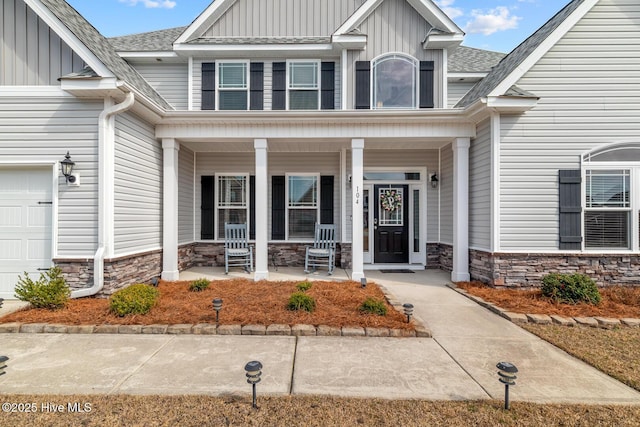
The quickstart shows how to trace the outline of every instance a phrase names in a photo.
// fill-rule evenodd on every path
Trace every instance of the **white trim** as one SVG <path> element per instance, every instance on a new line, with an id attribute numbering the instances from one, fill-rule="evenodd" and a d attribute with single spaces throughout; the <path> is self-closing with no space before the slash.
<path id="1" fill-rule="evenodd" d="M 341 211 L 340 215 L 341 227 L 341 233 L 340 237 L 341 242 L 347 242 L 346 238 L 347 234 L 347 210 L 346 206 L 347 202 L 347 148 L 342 148 L 340 152 L 340 166 L 341 184 L 340 188 L 341 196 Z"/>
<path id="2" fill-rule="evenodd" d="M 468 253 L 469 245 L 469 158 L 470 138 L 456 138 L 452 144 L 453 154 L 453 166 L 454 172 L 453 185 L 453 266 L 450 279 L 454 282 L 465 281 L 470 281 L 469 266 L 469 255 Z"/>
<path id="3" fill-rule="evenodd" d="M 117 51 L 119 56 L 124 59 L 169 59 L 178 59 L 179 57 L 176 52 L 170 51 Z"/>
<path id="4" fill-rule="evenodd" d="M 453 73 L 448 73 L 447 77 L 452 80 L 459 81 L 460 79 L 467 80 L 480 80 L 487 76 L 488 72 L 451 72 Z"/>
<path id="5" fill-rule="evenodd" d="M 254 280 L 267 280 L 269 277 L 268 265 L 269 261 L 268 256 L 268 241 L 269 237 L 268 222 L 269 214 L 267 214 L 268 210 L 269 190 L 268 185 L 269 181 L 268 166 L 268 144 L 267 139 L 254 139 L 255 161 L 255 179 L 256 183 L 255 194 L 255 213 L 262 212 L 262 215 L 256 214 L 255 235 L 256 252 Z"/>
<path id="6" fill-rule="evenodd" d="M 162 272 L 161 276 L 163 280 L 172 281 L 176 281 L 179 277 L 178 254 L 178 220 L 179 156 L 180 144 L 174 139 L 167 138 L 162 140 L 163 160 L 163 228 L 162 239 L 163 255 Z"/>
<path id="7" fill-rule="evenodd" d="M 344 35 L 357 27 L 372 13 L 383 0 L 367 0 L 364 4 L 353 13 L 333 34 L 333 36 L 339 36 Z"/>
<path id="8" fill-rule="evenodd" d="M 442 92 L 441 97 L 442 101 L 441 108 L 447 109 L 449 105 L 448 90 L 448 49 L 442 49 L 442 62 L 441 66 L 442 70 Z M 418 81 L 418 86 L 420 83 Z"/>
<path id="9" fill-rule="evenodd" d="M 210 27 L 234 4 L 236 0 L 216 0 L 209 5 L 178 38 L 174 43 L 174 46 L 178 44 L 186 43 L 194 37 L 197 37 L 196 33 L 199 32 L 201 33 Z M 207 28 L 201 28 L 207 24 Z"/>
<path id="10" fill-rule="evenodd" d="M 501 246 L 500 234 L 501 226 L 501 211 L 500 207 L 501 201 L 501 179 L 500 175 L 501 165 L 501 118 L 500 113 L 492 112 L 490 117 L 491 161 L 491 224 L 492 226 L 490 247 L 493 252 L 499 251 Z"/>
<path id="11" fill-rule="evenodd" d="M 490 97 L 503 95 L 525 75 L 549 50 L 577 24 L 600 0 L 584 0 L 584 2 L 573 11 L 536 49 L 492 91 L 487 95 Z"/>
<path id="12" fill-rule="evenodd" d="M 48 97 L 63 97 L 74 98 L 74 96 L 65 91 L 59 86 L 0 86 L 0 97 L 37 97 L 41 98 Z"/>
<path id="13" fill-rule="evenodd" d="M 341 56 L 341 99 L 341 110 L 347 110 L 348 96 L 348 51 L 343 48 Z"/>
<path id="14" fill-rule="evenodd" d="M 321 54 L 335 53 L 336 49 L 334 45 L 326 43 L 318 44 L 308 43 L 310 44 L 268 44 L 264 45 L 252 44 L 217 44 L 213 45 L 201 44 L 174 44 L 174 50 L 177 52 L 183 52 L 198 56 L 219 53 L 233 56 L 236 52 L 241 57 L 246 57 L 248 53 L 258 53 L 262 55 L 268 54 L 269 55 L 284 53 L 289 54 L 297 52 L 303 52 L 307 53 L 314 52 Z"/>
<path id="15" fill-rule="evenodd" d="M 437 214 L 438 215 L 437 222 L 437 241 L 434 243 L 439 243 L 441 240 L 441 226 L 442 204 L 441 200 L 442 196 L 441 188 L 442 186 L 440 182 L 437 188 L 438 207 Z M 438 173 L 440 177 L 440 180 L 442 180 L 442 152 L 443 148 L 438 149 Z"/>
<path id="16" fill-rule="evenodd" d="M 193 151 L 193 195 L 192 202 L 193 232 L 192 237 L 193 241 L 197 241 L 198 231 L 196 225 L 196 200 L 197 178 L 197 155 L 196 151 Z"/>
<path id="17" fill-rule="evenodd" d="M 188 61 L 188 110 L 191 111 L 194 109 L 194 97 L 193 93 L 194 89 L 194 78 L 193 74 L 194 70 L 194 61 L 193 56 L 189 56 Z"/>
<path id="18" fill-rule="evenodd" d="M 363 209 L 362 196 L 364 188 L 363 174 L 364 172 L 364 159 L 363 154 L 365 143 L 365 139 L 351 139 L 352 163 L 352 276 L 352 280 L 359 281 L 365 277 L 363 266 Z"/>
<path id="19" fill-rule="evenodd" d="M 27 5 L 70 47 L 72 51 L 79 55 L 96 73 L 102 77 L 116 77 L 88 48 L 85 44 L 68 29 L 66 25 L 59 20 L 56 15 L 38 0 L 24 0 Z"/>

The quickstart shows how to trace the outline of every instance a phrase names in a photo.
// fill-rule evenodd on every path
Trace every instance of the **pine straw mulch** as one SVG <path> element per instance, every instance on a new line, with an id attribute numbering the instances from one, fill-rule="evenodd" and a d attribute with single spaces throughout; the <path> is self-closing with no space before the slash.
<path id="1" fill-rule="evenodd" d="M 540 289 L 529 290 L 507 289 L 499 289 L 490 287 L 480 282 L 460 282 L 456 285 L 473 295 L 492 303 L 508 311 L 526 314 L 536 314 L 559 315 L 567 317 L 598 317 L 621 318 L 640 318 L 640 288 L 617 286 L 600 288 L 602 299 L 599 305 L 592 305 L 584 303 L 575 305 L 558 303 L 554 302 L 548 298 L 543 296 Z"/>
<path id="2" fill-rule="evenodd" d="M 312 312 L 287 310 L 286 305 L 291 294 L 297 291 L 296 286 L 301 281 L 262 281 L 256 282 L 247 279 L 213 280 L 207 289 L 200 292 L 188 291 L 189 281 L 159 283 L 160 298 L 158 303 L 148 314 L 119 317 L 109 312 L 109 300 L 104 298 L 87 298 L 70 300 L 66 308 L 55 311 L 43 309 L 29 309 L 13 313 L 1 318 L 0 323 L 44 323 L 74 325 L 92 325 L 111 324 L 130 325 L 215 323 L 215 312 L 212 307 L 212 299 L 223 298 L 223 306 L 220 312 L 219 324 L 226 325 L 238 324 L 242 325 L 299 324 L 324 325 L 337 327 L 352 326 L 404 329 L 414 329 L 414 325 L 406 323 L 404 315 L 388 304 L 383 293 L 377 285 L 369 282 L 364 290 L 357 282 L 314 281 L 312 287 L 306 293 L 316 299 L 316 310 Z M 387 316 L 360 313 L 358 308 L 367 297 L 372 297 L 384 302 L 387 307 Z"/>

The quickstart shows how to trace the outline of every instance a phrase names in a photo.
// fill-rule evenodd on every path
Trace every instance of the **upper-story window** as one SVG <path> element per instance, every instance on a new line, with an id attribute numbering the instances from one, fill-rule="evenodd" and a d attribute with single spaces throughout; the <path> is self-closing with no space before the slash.
<path id="1" fill-rule="evenodd" d="M 415 59 L 404 55 L 393 54 L 381 57 L 372 62 L 372 75 L 373 79 L 372 90 L 372 95 L 373 103 L 372 108 L 377 109 L 413 109 L 417 108 L 417 96 L 418 92 L 417 87 L 418 63 Z"/>
<path id="2" fill-rule="evenodd" d="M 249 90 L 248 67 L 247 62 L 220 62 L 218 65 L 218 102 L 219 110 L 248 110 Z"/>
<path id="3" fill-rule="evenodd" d="M 290 110 L 310 110 L 319 109 L 320 101 L 319 61 L 290 61 L 288 65 L 288 104 Z"/>

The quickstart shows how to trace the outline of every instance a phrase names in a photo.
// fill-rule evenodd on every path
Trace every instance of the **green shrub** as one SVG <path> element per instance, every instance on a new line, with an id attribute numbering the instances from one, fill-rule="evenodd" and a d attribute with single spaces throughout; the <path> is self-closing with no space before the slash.
<path id="1" fill-rule="evenodd" d="M 115 314 L 121 317 L 133 314 L 147 314 L 156 303 L 159 297 L 159 292 L 156 288 L 146 284 L 135 284 L 118 291 L 113 294 L 110 299 L 110 310 Z"/>
<path id="2" fill-rule="evenodd" d="M 360 312 L 364 313 L 377 314 L 375 315 L 385 316 L 387 312 L 387 308 L 384 302 L 371 297 L 369 297 L 360 305 L 359 310 Z"/>
<path id="3" fill-rule="evenodd" d="M 304 310 L 308 312 L 314 312 L 316 305 L 316 303 L 314 298 L 302 292 L 296 292 L 291 295 L 288 302 L 287 307 L 288 310 L 296 311 L 299 310 Z"/>
<path id="4" fill-rule="evenodd" d="M 596 284 L 591 278 L 583 274 L 576 273 L 574 274 L 567 274 L 551 273 L 543 277 L 542 282 L 542 292 L 544 296 L 548 297 L 557 302 L 575 304 L 582 302 L 597 305 L 601 300 L 601 296 Z"/>
<path id="5" fill-rule="evenodd" d="M 15 294 L 18 299 L 28 302 L 35 308 L 43 308 L 53 310 L 64 308 L 68 301 L 71 291 L 65 280 L 59 267 L 53 267 L 44 273 L 40 273 L 40 278 L 34 282 L 25 271 L 23 278 L 19 275 L 19 281 L 15 288 Z"/>
<path id="6" fill-rule="evenodd" d="M 205 278 L 201 278 L 191 282 L 189 286 L 189 290 L 195 292 L 199 292 L 204 290 L 208 288 L 210 284 L 209 280 Z"/>
<path id="7" fill-rule="evenodd" d="M 296 287 L 299 292 L 305 292 L 311 288 L 312 287 L 312 283 L 307 281 L 303 281 L 305 282 L 298 283 Z"/>

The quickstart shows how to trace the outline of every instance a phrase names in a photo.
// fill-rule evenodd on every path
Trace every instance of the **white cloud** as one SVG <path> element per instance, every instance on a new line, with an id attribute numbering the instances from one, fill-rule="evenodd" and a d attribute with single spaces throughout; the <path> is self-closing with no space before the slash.
<path id="1" fill-rule="evenodd" d="M 171 9 L 176 6 L 176 2 L 169 0 L 118 0 L 122 3 L 126 3 L 131 6 L 135 6 L 139 3 L 143 4 L 147 8 L 162 8 Z"/>
<path id="2" fill-rule="evenodd" d="M 480 34 L 487 36 L 499 31 L 503 31 L 517 28 L 521 17 L 511 15 L 509 9 L 505 7 L 498 7 L 485 12 L 478 9 L 472 11 L 471 14 L 473 19 L 467 23 L 464 29 L 467 33 Z"/>
<path id="3" fill-rule="evenodd" d="M 453 6 L 456 0 L 440 0 L 435 2 L 443 11 L 449 18 L 454 19 L 463 15 L 464 13 L 462 9 Z"/>

